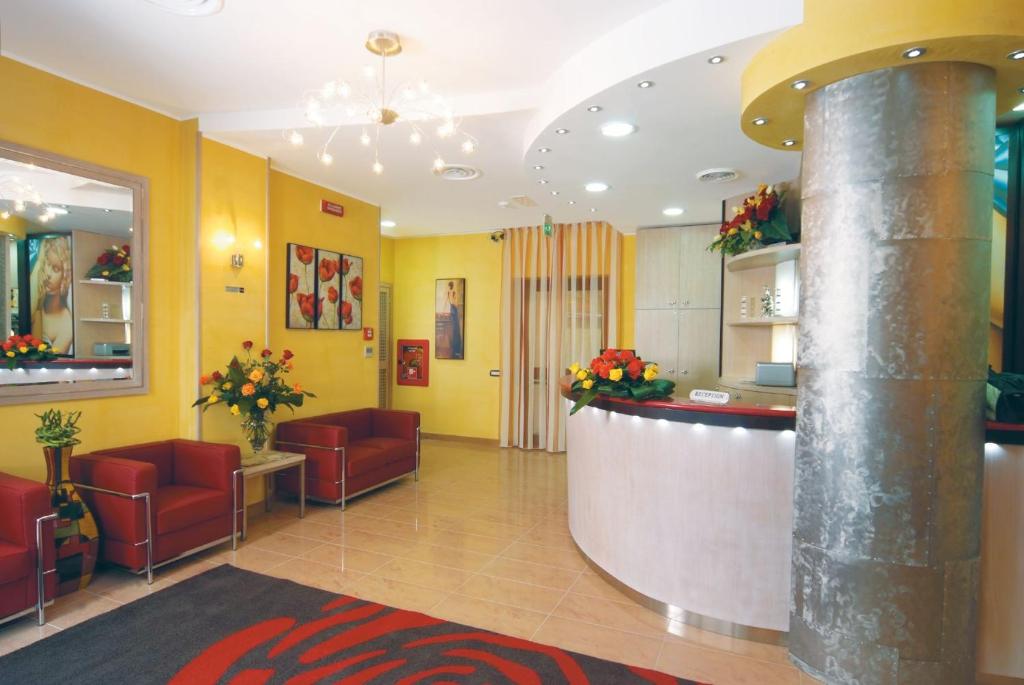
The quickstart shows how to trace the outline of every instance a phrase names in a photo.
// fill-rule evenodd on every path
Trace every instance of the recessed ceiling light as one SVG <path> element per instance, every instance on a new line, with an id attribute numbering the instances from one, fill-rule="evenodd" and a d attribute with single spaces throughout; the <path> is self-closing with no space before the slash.
<path id="1" fill-rule="evenodd" d="M 112 210 L 108 208 L 105 208 L 103 211 L 106 213 L 110 213 Z"/>
<path id="2" fill-rule="evenodd" d="M 663 215 L 672 217 L 680 215 L 684 213 L 684 209 L 679 207 L 670 207 L 663 210 Z"/>
<path id="3" fill-rule="evenodd" d="M 763 126 L 768 123 L 768 119 L 764 117 L 757 117 L 752 120 L 752 124 L 756 126 Z"/>
<path id="4" fill-rule="evenodd" d="M 597 112 L 602 111 L 602 106 L 592 105 L 587 108 L 587 111 L 592 113 L 596 113 Z"/>
<path id="5" fill-rule="evenodd" d="M 538 182 L 540 184 L 545 185 L 543 184 L 547 184 L 550 182 L 546 179 L 539 179 Z"/>
<path id="6" fill-rule="evenodd" d="M 380 224 L 382 228 L 392 228 L 396 226 L 396 222 L 392 220 L 381 220 Z"/>
<path id="7" fill-rule="evenodd" d="M 537 149 L 537 152 L 542 153 L 547 153 L 551 152 L 551 149 L 547 147 L 542 147 Z"/>
<path id="8" fill-rule="evenodd" d="M 914 59 L 923 56 L 927 51 L 927 49 L 923 47 L 914 47 L 906 50 L 901 54 L 906 59 Z"/>
<path id="9" fill-rule="evenodd" d="M 1017 112 L 1021 112 L 1024 111 L 1024 101 L 1013 108 L 1013 111 Z"/>
<path id="10" fill-rule="evenodd" d="M 564 135 L 569 133 L 569 130 L 565 128 L 560 128 L 555 130 L 555 133 L 560 135 Z"/>
<path id="11" fill-rule="evenodd" d="M 591 213 L 596 213 L 597 209 L 593 207 L 591 207 L 590 210 Z"/>
<path id="12" fill-rule="evenodd" d="M 560 191 L 555 190 L 551 190 L 553 191 L 550 191 L 552 196 L 556 196 L 560 194 Z"/>
<path id="13" fill-rule="evenodd" d="M 543 170 L 545 166 L 541 165 L 535 165 L 533 166 L 534 170 Z"/>
<path id="14" fill-rule="evenodd" d="M 606 191 L 609 187 L 607 183 L 596 181 L 594 182 L 590 182 L 585 185 L 585 188 L 588 192 L 597 193 Z"/>
<path id="15" fill-rule="evenodd" d="M 810 85 L 810 81 L 806 80 L 797 80 L 792 83 L 791 87 L 796 90 L 804 90 Z"/>
<path id="16" fill-rule="evenodd" d="M 1024 94 L 1024 87 L 1022 87 L 1017 90 L 1022 94 Z"/>
<path id="17" fill-rule="evenodd" d="M 791 147 L 796 145 L 797 141 L 796 140 L 791 138 L 787 138 L 782 141 L 781 144 L 786 147 Z"/>
<path id="18" fill-rule="evenodd" d="M 570 205 L 575 205 L 576 203 L 577 202 L 573 200 L 569 200 L 568 203 Z"/>
<path id="19" fill-rule="evenodd" d="M 650 88 L 654 86 L 654 82 L 649 80 L 644 80 L 637 83 L 637 87 L 644 89 Z"/>
<path id="20" fill-rule="evenodd" d="M 725 57 L 720 55 L 716 55 L 711 57 L 707 60 L 710 64 L 714 65 L 719 64 L 725 61 Z"/>
<path id="21" fill-rule="evenodd" d="M 223 0 L 149 0 L 149 2 L 171 13 L 189 16 L 206 16 L 218 13 L 222 10 L 224 4 Z"/>
<path id="22" fill-rule="evenodd" d="M 1020 49 L 1010 52 L 1007 56 L 1008 59 L 1016 61 L 1024 59 L 1024 49 Z"/>
<path id="23" fill-rule="evenodd" d="M 623 137 L 631 134 L 636 131 L 636 126 L 626 122 L 620 122 L 619 121 L 606 123 L 601 128 L 602 134 L 607 137 Z"/>

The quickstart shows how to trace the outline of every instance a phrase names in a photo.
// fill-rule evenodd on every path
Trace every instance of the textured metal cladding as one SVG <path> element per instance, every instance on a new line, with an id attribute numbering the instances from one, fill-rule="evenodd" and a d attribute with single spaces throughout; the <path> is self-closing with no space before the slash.
<path id="1" fill-rule="evenodd" d="M 987 347 L 995 97 L 993 70 L 974 64 L 931 62 L 861 74 L 810 93 L 805 112 L 801 279 L 800 387 L 798 401 L 790 651 L 795 662 L 831 683 L 967 683 L 973 679 L 984 431 L 982 414 Z"/>

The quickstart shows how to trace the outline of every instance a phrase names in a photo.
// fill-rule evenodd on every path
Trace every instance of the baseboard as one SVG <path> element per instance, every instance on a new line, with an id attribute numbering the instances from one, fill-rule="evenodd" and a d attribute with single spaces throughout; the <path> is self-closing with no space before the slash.
<path id="1" fill-rule="evenodd" d="M 463 442 L 485 446 L 494 447 L 499 446 L 499 440 L 475 437 L 443 434 L 421 432 L 421 438 L 426 439 L 433 439 Z"/>

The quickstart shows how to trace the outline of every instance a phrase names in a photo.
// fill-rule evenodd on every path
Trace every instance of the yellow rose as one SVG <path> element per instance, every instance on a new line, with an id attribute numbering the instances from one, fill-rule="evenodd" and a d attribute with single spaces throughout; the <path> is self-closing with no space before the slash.
<path id="1" fill-rule="evenodd" d="M 58 348 L 56 347 L 51 347 L 50 350 L 53 354 L 59 354 L 60 352 Z"/>
<path id="2" fill-rule="evenodd" d="M 738 229 L 734 227 L 729 229 L 728 234 L 729 236 L 735 235 L 738 233 Z"/>
<path id="3" fill-rule="evenodd" d="M 103 271 L 102 270 L 101 275 L 105 277 L 110 275 L 110 272 L 108 271 Z"/>
<path id="4" fill-rule="evenodd" d="M 266 398 L 259 398 L 256 403 L 260 409 L 266 409 L 269 404 L 269 400 Z"/>
<path id="5" fill-rule="evenodd" d="M 209 404 L 214 404 L 219 401 L 219 397 L 215 394 L 211 394 L 208 399 L 207 402 Z"/>
<path id="6" fill-rule="evenodd" d="M 233 384 L 229 381 L 224 383 L 223 382 L 222 389 L 225 390 L 230 390 L 233 386 Z"/>
<path id="7" fill-rule="evenodd" d="M 621 380 L 623 375 L 623 370 L 620 368 L 614 368 L 609 371 L 609 379 L 614 382 L 617 382 Z"/>
<path id="8" fill-rule="evenodd" d="M 11 350 L 6 353 L 6 355 L 7 357 L 12 358 L 16 356 L 15 352 L 12 350 Z"/>
<path id="9" fill-rule="evenodd" d="M 582 387 L 587 390 L 591 389 L 594 385 L 594 381 L 590 379 L 582 381 Z"/>
<path id="10" fill-rule="evenodd" d="M 230 413 L 233 415 L 239 415 L 240 411 L 238 405 L 231 405 L 230 408 Z"/>
<path id="11" fill-rule="evenodd" d="M 249 380 L 254 382 L 258 382 L 264 378 L 264 372 L 262 368 L 256 368 L 248 376 Z"/>
<path id="12" fill-rule="evenodd" d="M 755 231 L 754 234 L 755 239 L 759 240 L 763 237 L 763 233 L 760 231 Z"/>
<path id="13" fill-rule="evenodd" d="M 586 370 L 580 369 L 575 374 L 577 379 L 582 381 L 587 379 L 588 373 Z"/>
<path id="14" fill-rule="evenodd" d="M 19 352 L 23 354 L 27 353 L 30 349 L 26 346 L 22 345 L 18 349 Z"/>
<path id="15" fill-rule="evenodd" d="M 742 224 L 741 228 L 746 231 L 750 231 L 752 228 L 752 224 L 750 220 L 748 220 Z"/>
<path id="16" fill-rule="evenodd" d="M 658 368 L 656 364 L 649 364 L 645 369 L 643 375 L 644 380 L 648 381 L 652 381 L 657 377 L 658 373 Z"/>
<path id="17" fill-rule="evenodd" d="M 41 343 L 37 348 L 39 352 L 44 352 L 46 351 L 48 346 L 44 343 Z"/>
<path id="18" fill-rule="evenodd" d="M 580 371 L 580 367 L 579 363 L 573 363 L 569 368 L 569 370 L 570 374 L 574 376 Z"/>

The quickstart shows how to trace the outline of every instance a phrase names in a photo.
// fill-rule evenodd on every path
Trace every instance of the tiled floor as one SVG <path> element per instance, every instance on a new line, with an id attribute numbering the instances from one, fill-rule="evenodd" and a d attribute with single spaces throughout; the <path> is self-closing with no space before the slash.
<path id="1" fill-rule="evenodd" d="M 454 441 L 424 440 L 420 483 L 410 478 L 351 502 L 344 514 L 336 507 L 309 505 L 305 520 L 298 520 L 295 502 L 278 502 L 272 513 L 252 516 L 248 539 L 233 553 L 227 545 L 157 571 L 154 585 L 147 586 L 144 579 L 114 568 L 102 570 L 87 589 L 59 599 L 47 612 L 47 625 L 39 628 L 31 617 L 0 627 L 0 655 L 222 563 L 306 584 L 598 656 L 722 685 L 737 684 L 764 685 L 814 683 L 787 662 L 785 649 L 725 637 L 667 620 L 631 600 L 591 571 L 570 540 L 566 517 L 566 472 L 564 455 L 501 449 Z"/>

